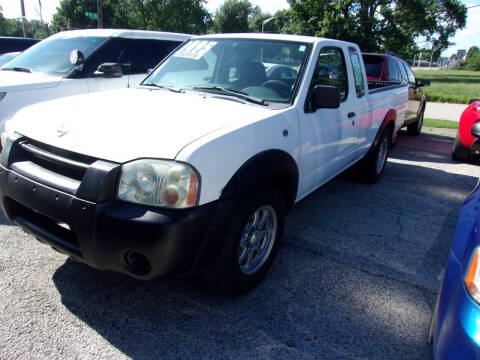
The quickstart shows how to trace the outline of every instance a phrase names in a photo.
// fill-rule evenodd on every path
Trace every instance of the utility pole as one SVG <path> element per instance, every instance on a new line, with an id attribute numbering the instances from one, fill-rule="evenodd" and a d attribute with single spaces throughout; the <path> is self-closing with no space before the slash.
<path id="1" fill-rule="evenodd" d="M 24 0 L 20 0 L 21 9 L 22 21 L 22 25 L 23 35 L 24 39 L 26 37 L 25 24 L 25 20 L 26 16 L 25 15 L 25 11 Z"/>
<path id="2" fill-rule="evenodd" d="M 103 21 L 102 4 L 102 0 L 97 0 L 97 9 L 98 23 L 98 27 L 99 29 L 103 28 Z"/>

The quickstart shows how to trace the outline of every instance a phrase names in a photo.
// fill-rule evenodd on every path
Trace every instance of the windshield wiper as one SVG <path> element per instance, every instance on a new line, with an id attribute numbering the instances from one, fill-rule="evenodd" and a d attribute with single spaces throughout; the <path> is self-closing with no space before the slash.
<path id="1" fill-rule="evenodd" d="M 177 93 L 184 93 L 185 91 L 183 89 L 174 87 L 169 85 L 162 84 L 156 83 L 143 83 L 142 86 L 147 86 L 159 88 L 164 89 Z"/>
<path id="2" fill-rule="evenodd" d="M 231 95 L 242 99 L 256 104 L 261 105 L 267 106 L 264 99 L 262 99 L 250 96 L 246 93 L 241 91 L 231 89 L 227 89 L 219 86 L 195 86 L 191 89 L 196 90 L 204 90 L 211 91 L 220 92 L 227 95 Z"/>
<path id="3" fill-rule="evenodd" d="M 30 68 L 22 67 L 6 67 L 8 68 L 3 68 L 0 70 L 6 70 L 15 71 L 31 73 L 33 72 Z"/>

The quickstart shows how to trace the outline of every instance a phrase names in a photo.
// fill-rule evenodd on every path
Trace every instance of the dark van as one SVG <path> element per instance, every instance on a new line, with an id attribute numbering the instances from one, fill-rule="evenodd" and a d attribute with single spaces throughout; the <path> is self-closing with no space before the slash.
<path id="1" fill-rule="evenodd" d="M 35 44 L 41 40 L 37 39 L 30 38 L 10 37 L 0 37 L 0 54 L 11 52 L 19 52 L 24 50 Z"/>

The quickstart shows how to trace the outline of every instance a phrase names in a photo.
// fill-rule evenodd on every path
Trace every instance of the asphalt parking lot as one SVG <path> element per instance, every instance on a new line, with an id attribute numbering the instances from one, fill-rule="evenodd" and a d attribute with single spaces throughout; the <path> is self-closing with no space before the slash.
<path id="1" fill-rule="evenodd" d="M 475 185 L 480 166 L 453 163 L 450 159 L 452 139 L 441 134 L 422 134 L 419 138 L 402 135 L 392 152 L 382 180 L 374 185 L 359 184 L 345 176 L 338 177 L 296 205 L 287 219 L 283 245 L 270 274 L 255 292 L 239 298 L 224 298 L 193 279 L 161 279 L 149 282 L 139 282 L 117 274 L 99 272 L 72 261 L 35 240 L 0 216 L 0 359 L 123 359 L 431 359 L 427 336 L 432 308 L 455 229 L 457 217 L 462 201 Z"/>

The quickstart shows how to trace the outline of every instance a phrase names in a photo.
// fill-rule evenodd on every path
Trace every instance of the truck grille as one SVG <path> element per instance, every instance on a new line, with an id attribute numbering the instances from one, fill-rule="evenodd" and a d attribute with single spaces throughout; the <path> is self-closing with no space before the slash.
<path id="1" fill-rule="evenodd" d="M 97 159 L 87 156 L 79 154 L 28 139 L 19 143 L 20 151 L 20 158 L 25 161 L 29 161 L 43 168 L 70 178 L 80 181 L 82 180 L 83 176 L 90 165 L 94 163 Z"/>

